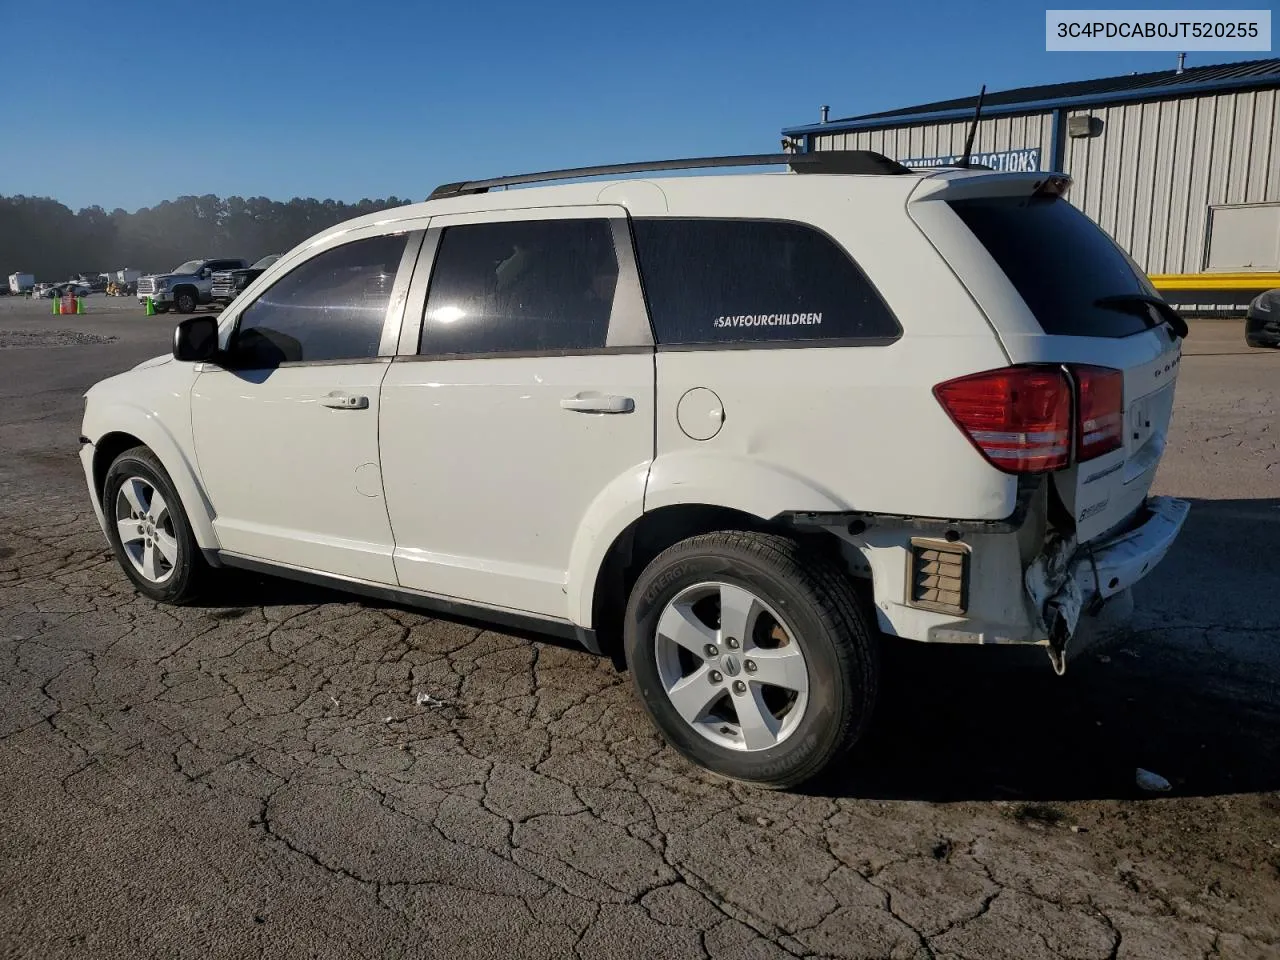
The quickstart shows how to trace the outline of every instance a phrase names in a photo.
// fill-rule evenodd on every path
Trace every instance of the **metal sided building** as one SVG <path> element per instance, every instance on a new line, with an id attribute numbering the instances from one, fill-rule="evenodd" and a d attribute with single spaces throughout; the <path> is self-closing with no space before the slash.
<path id="1" fill-rule="evenodd" d="M 973 149 L 973 161 L 996 169 L 1065 172 L 1074 179 L 1067 197 L 1108 231 L 1140 264 L 1170 301 L 1191 309 L 1238 311 L 1261 289 L 1280 287 L 1280 58 L 1178 69 L 986 93 Z M 785 129 L 782 134 L 800 150 L 870 149 L 912 166 L 946 165 L 960 159 L 978 98 L 971 96 L 838 120 L 824 122 Z"/>

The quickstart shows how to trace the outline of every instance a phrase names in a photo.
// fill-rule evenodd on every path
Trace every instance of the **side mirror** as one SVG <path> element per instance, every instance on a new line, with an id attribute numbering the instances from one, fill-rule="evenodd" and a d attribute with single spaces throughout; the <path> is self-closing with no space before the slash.
<path id="1" fill-rule="evenodd" d="M 173 355 L 176 360 L 187 362 L 201 362 L 213 360 L 218 355 L 218 326 L 216 318 L 208 316 L 192 316 L 181 321 L 175 326 L 173 346 Z"/>
<path id="2" fill-rule="evenodd" d="M 206 279 L 212 276 L 212 271 L 210 267 L 202 268 L 201 273 L 200 272 L 201 277 Z"/>

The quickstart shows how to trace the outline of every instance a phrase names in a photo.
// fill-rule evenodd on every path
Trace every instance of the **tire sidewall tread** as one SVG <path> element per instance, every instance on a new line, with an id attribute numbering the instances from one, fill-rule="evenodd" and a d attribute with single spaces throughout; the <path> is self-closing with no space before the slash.
<path id="1" fill-rule="evenodd" d="M 878 650 L 847 573 L 826 557 L 804 549 L 796 541 L 781 535 L 738 531 L 723 531 L 692 537 L 670 547 L 651 562 L 635 583 L 627 607 L 624 630 L 625 653 L 635 690 L 664 739 L 695 764 L 719 776 L 770 788 L 788 788 L 816 776 L 857 743 L 870 719 L 878 688 Z M 784 618 L 803 648 L 810 676 L 809 701 L 799 727 L 781 744 L 760 752 L 736 751 L 716 745 L 691 728 L 675 711 L 661 686 L 654 655 L 655 624 L 670 600 L 685 587 L 710 580 L 732 583 L 753 590 Z"/>
<path id="2" fill-rule="evenodd" d="M 102 506 L 108 542 L 119 564 L 141 594 L 159 602 L 178 605 L 188 603 L 199 595 L 207 572 L 200 549 L 180 498 L 167 472 L 149 448 L 138 446 L 125 451 L 116 458 L 108 469 L 103 485 Z M 173 522 L 175 537 L 179 544 L 179 561 L 172 576 L 162 584 L 150 583 L 135 570 L 121 543 L 115 517 L 116 498 L 124 480 L 131 476 L 139 476 L 151 483 L 163 496 Z"/>

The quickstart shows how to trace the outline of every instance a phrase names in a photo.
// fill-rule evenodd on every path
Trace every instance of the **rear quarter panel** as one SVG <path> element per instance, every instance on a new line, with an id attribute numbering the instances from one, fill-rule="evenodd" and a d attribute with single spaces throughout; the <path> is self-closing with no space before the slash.
<path id="1" fill-rule="evenodd" d="M 646 508 L 697 499 L 663 478 L 681 476 L 686 470 L 664 470 L 663 459 L 721 464 L 724 487 L 750 481 L 743 460 L 798 478 L 813 489 L 813 506 L 797 502 L 761 503 L 757 511 L 837 508 L 949 519 L 1000 519 L 1014 511 L 1016 481 L 987 464 L 948 417 L 932 394 L 933 385 L 957 376 L 1007 364 L 1007 358 L 989 325 L 953 272 L 906 213 L 905 204 L 917 177 L 753 176 L 749 192 L 732 177 L 704 179 L 695 186 L 671 180 L 663 184 L 671 216 L 723 216 L 802 221 L 824 231 L 850 254 L 875 286 L 903 329 L 893 344 L 876 346 L 824 346 L 820 341 L 759 344 L 748 347 L 657 348 L 657 457 L 646 498 Z M 723 426 L 711 440 L 692 440 L 678 425 L 677 410 L 682 397 L 697 386 L 713 390 L 723 406 Z"/>

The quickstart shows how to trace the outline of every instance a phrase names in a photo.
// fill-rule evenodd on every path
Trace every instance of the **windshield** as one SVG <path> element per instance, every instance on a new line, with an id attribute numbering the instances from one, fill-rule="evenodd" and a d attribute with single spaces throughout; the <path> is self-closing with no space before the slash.
<path id="1" fill-rule="evenodd" d="M 280 255 L 268 255 L 255 262 L 251 269 L 260 269 L 264 270 L 270 266 L 279 259 Z"/>
<path id="2" fill-rule="evenodd" d="M 188 275 L 197 273 L 206 261 L 200 260 L 194 260 L 183 263 L 170 272 L 174 274 L 184 274 Z"/>
<path id="3" fill-rule="evenodd" d="M 997 197 L 951 201 L 951 206 L 1004 272 L 1035 315 L 1045 333 L 1053 335 L 1118 338 L 1138 333 L 1162 322 L 1158 313 L 1139 305 L 1143 297 L 1158 296 L 1149 281 L 1128 255 L 1082 212 L 1063 199 Z"/>

